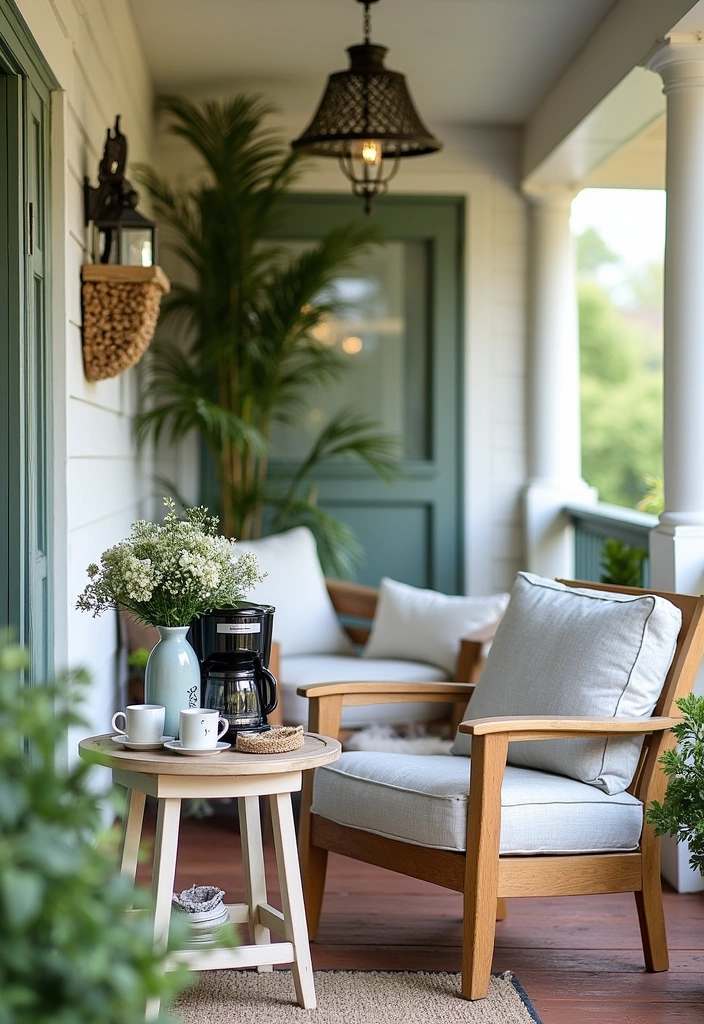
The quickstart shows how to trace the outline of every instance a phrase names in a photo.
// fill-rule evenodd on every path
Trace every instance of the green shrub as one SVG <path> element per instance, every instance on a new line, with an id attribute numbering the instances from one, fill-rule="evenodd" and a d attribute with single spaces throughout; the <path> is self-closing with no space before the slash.
<path id="1" fill-rule="evenodd" d="M 58 753 L 70 727 L 82 724 L 75 710 L 80 704 L 82 677 L 75 675 L 51 684 L 30 687 L 22 678 L 27 665 L 27 653 L 0 635 L 0 1024 L 136 1024 L 143 1021 L 146 1001 L 152 995 L 168 1001 L 185 985 L 186 973 L 163 973 L 163 960 L 153 954 L 148 915 L 124 915 L 129 905 L 146 907 L 145 896 L 115 873 L 115 845 L 95 840 L 102 830 L 99 799 L 89 790 L 89 767 L 84 761 L 64 769 Z M 173 1019 L 165 1013 L 159 1020 Z"/>
<path id="2" fill-rule="evenodd" d="M 678 747 L 665 752 L 660 760 L 669 779 L 663 802 L 653 801 L 647 813 L 647 821 L 655 826 L 656 836 L 668 834 L 689 845 L 690 865 L 694 871 L 704 872 L 704 697 L 691 694 L 675 702 L 683 715 L 683 720 L 672 729 L 678 741 Z"/>

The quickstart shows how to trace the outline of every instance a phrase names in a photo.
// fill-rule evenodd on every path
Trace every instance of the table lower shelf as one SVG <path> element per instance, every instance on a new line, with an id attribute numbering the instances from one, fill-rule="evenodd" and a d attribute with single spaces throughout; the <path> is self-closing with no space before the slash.
<path id="1" fill-rule="evenodd" d="M 295 959 L 293 943 L 287 941 L 273 943 L 244 944 L 231 947 L 215 946 L 199 949 L 191 948 L 170 952 L 166 965 L 166 970 L 173 970 L 185 966 L 192 970 L 241 969 L 252 967 L 262 967 L 278 964 L 292 963 Z M 286 938 L 285 921 L 282 912 L 268 904 L 260 904 L 255 909 L 255 918 L 256 922 L 282 938 Z M 228 912 L 229 924 L 250 924 L 250 909 L 247 903 L 224 904 Z"/>
<path id="2" fill-rule="evenodd" d="M 166 970 L 174 970 L 184 966 L 191 970 L 240 969 L 278 964 L 292 963 L 294 959 L 293 943 L 288 942 L 280 942 L 252 945 L 244 945 L 231 948 L 221 947 L 199 950 L 186 949 L 170 953 L 166 963 Z"/>

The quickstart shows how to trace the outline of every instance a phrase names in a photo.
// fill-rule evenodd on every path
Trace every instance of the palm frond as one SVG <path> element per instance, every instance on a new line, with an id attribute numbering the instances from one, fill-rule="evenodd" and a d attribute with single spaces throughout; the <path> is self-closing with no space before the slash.
<path id="1" fill-rule="evenodd" d="M 172 346 L 162 343 L 154 347 L 147 368 L 144 395 L 148 408 L 135 416 L 135 430 L 137 439 L 140 444 L 151 434 L 156 444 L 164 433 L 173 441 L 178 441 L 194 430 L 199 431 L 211 448 L 216 451 L 227 441 L 259 453 L 267 451 L 268 443 L 257 429 L 223 406 L 209 394 L 211 389 L 204 381 L 200 369 L 189 356 Z"/>
<path id="2" fill-rule="evenodd" d="M 355 571 L 364 558 L 364 551 L 354 531 L 346 524 L 318 506 L 311 495 L 307 498 L 290 495 L 284 498 L 272 499 L 270 503 L 276 508 L 272 524 L 273 532 L 278 533 L 296 526 L 307 525 L 315 537 L 322 568 L 326 575 L 347 579 L 354 577 Z"/>
<path id="3" fill-rule="evenodd" d="M 306 335 L 322 316 L 334 311 L 337 304 L 331 297 L 323 301 L 321 297 L 339 274 L 357 258 L 381 243 L 383 237 L 376 225 L 349 225 L 331 231 L 315 246 L 273 267 L 266 291 L 264 307 L 257 309 L 260 331 L 263 337 L 289 351 L 294 350 L 297 341 Z"/>
<path id="4" fill-rule="evenodd" d="M 378 422 L 369 419 L 354 409 L 346 408 L 337 413 L 321 430 L 308 455 L 295 474 L 290 488 L 294 492 L 306 476 L 320 463 L 333 458 L 357 458 L 368 464 L 380 478 L 389 483 L 398 477 L 402 470 L 400 463 L 400 441 L 396 436 L 380 431 Z"/>

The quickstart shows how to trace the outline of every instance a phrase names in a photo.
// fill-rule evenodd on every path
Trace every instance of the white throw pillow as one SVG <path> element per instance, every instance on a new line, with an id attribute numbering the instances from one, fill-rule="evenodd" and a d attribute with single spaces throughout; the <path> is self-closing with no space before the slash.
<path id="1" fill-rule="evenodd" d="M 434 591 L 417 588 L 385 577 L 381 580 L 376 611 L 369 639 L 361 656 L 368 658 L 400 658 L 440 666 L 449 673 L 454 672 L 462 637 L 472 639 L 473 634 L 495 623 L 503 614 L 509 599 L 509 594 L 497 594 L 485 597 L 450 596 Z"/>
<path id="2" fill-rule="evenodd" d="M 351 653 L 352 646 L 338 619 L 327 590 L 317 551 L 315 539 L 309 528 L 303 526 L 258 540 L 237 541 L 236 553 L 250 551 L 256 555 L 261 570 L 269 575 L 247 594 L 247 600 L 275 606 L 272 638 L 280 643 L 282 656 L 325 653 L 336 654 Z"/>
<path id="3" fill-rule="evenodd" d="M 520 715 L 648 717 L 653 711 L 671 663 L 681 624 L 681 613 L 671 602 L 654 595 L 629 595 L 569 587 L 552 580 L 521 572 L 517 577 L 507 610 L 499 626 L 481 676 L 465 714 L 465 719 Z M 637 765 L 643 737 L 606 737 L 529 741 L 509 744 L 508 762 L 512 764 L 571 777 L 613 794 L 628 788 Z M 458 732 L 451 752 L 464 756 L 471 752 L 471 736 Z"/>

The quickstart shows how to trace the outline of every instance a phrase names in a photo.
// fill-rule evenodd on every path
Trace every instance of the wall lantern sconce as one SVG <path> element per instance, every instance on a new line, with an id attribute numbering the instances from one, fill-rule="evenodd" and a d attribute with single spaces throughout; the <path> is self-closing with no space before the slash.
<path id="1" fill-rule="evenodd" d="M 420 119 L 409 93 L 404 74 L 386 69 L 383 62 L 388 48 L 371 43 L 371 19 L 369 7 L 378 0 L 356 0 L 364 5 L 364 43 L 348 47 L 350 68 L 330 75 L 317 111 L 304 133 L 291 143 L 293 150 L 320 156 L 336 157 L 344 174 L 351 182 L 354 195 L 363 199 L 366 214 L 372 212 L 375 198 L 387 192 L 389 182 L 397 172 L 400 159 L 435 152 L 442 148 L 442 143 L 434 137 Z"/>
<path id="2" fill-rule="evenodd" d="M 82 265 L 83 355 L 87 380 L 96 381 L 117 375 L 136 363 L 146 350 L 154 334 L 162 295 L 170 292 L 170 282 L 157 263 L 157 229 L 155 224 L 137 211 L 138 195 L 125 176 L 127 140 L 120 130 L 119 114 L 112 129 L 107 130 L 104 152 L 99 165 L 98 185 L 94 187 L 84 178 L 84 209 L 86 226 L 92 225 L 90 250 L 94 262 Z"/>
<path id="3" fill-rule="evenodd" d="M 93 223 L 93 258 L 97 263 L 135 266 L 151 266 L 157 263 L 157 229 L 154 223 L 137 211 L 139 196 L 125 176 L 127 140 L 120 130 L 120 116 L 117 115 L 113 131 L 107 130 L 104 152 L 99 165 L 98 186 L 92 188 L 88 178 L 84 178 L 84 198 L 85 224 Z"/>

